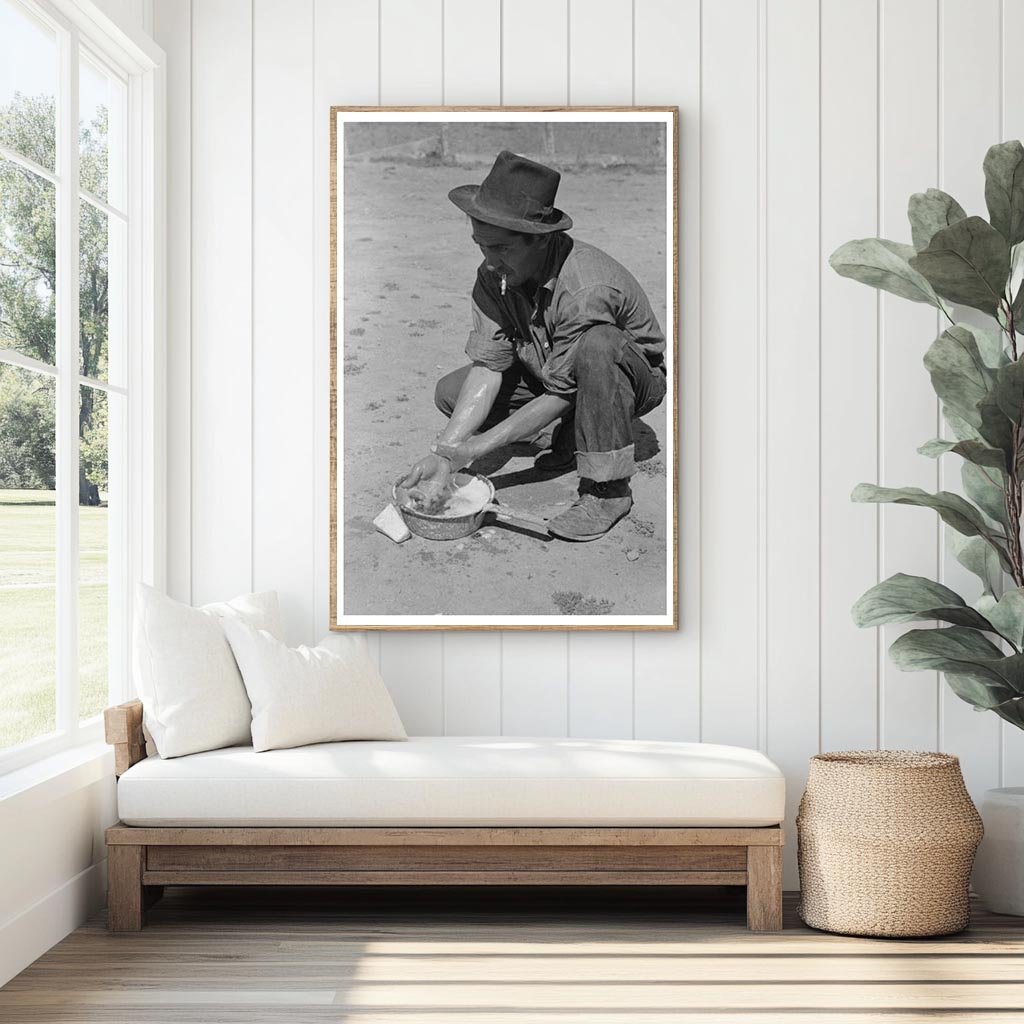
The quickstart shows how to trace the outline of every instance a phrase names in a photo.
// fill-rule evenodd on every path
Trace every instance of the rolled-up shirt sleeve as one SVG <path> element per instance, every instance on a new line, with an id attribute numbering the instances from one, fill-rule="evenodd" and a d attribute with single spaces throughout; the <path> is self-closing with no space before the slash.
<path id="1" fill-rule="evenodd" d="M 512 366 L 516 357 L 515 345 L 507 331 L 485 311 L 490 304 L 487 296 L 479 284 L 474 289 L 472 299 L 472 326 L 465 349 L 466 354 L 472 362 L 497 372 L 503 372 Z"/>
<path id="2" fill-rule="evenodd" d="M 560 297 L 557 309 L 553 310 L 553 329 L 551 335 L 551 353 L 543 368 L 543 381 L 546 391 L 561 397 L 572 397 L 577 390 L 576 373 L 577 341 L 592 327 L 603 324 L 617 324 L 617 290 L 606 285 L 596 285 L 581 289 L 571 294 L 566 293 Z"/>

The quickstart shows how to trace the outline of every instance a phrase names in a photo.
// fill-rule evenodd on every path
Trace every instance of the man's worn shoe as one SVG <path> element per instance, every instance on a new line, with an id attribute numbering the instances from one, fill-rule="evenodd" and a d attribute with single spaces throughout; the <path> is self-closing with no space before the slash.
<path id="1" fill-rule="evenodd" d="M 535 468 L 544 472 L 563 472 L 575 469 L 576 465 L 575 436 L 575 418 L 558 423 L 552 434 L 550 449 L 539 454 L 534 461 Z"/>
<path id="2" fill-rule="evenodd" d="M 629 513 L 633 503 L 628 480 L 622 480 L 599 483 L 582 479 L 580 487 L 580 496 L 569 509 L 548 521 L 548 528 L 550 533 L 563 539 L 581 542 L 595 540 L 609 532 L 616 523 Z"/>

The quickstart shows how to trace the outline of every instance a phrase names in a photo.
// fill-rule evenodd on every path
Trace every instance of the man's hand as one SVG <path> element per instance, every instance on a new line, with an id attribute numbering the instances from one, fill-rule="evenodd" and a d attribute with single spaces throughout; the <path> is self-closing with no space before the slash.
<path id="1" fill-rule="evenodd" d="M 439 439 L 431 449 L 439 455 L 448 459 L 454 472 L 469 466 L 475 460 L 488 451 L 480 435 L 462 440 L 457 443 L 447 443 Z"/>
<path id="2" fill-rule="evenodd" d="M 453 467 L 447 458 L 431 453 L 415 463 L 407 475 L 398 481 L 398 487 L 407 489 L 409 495 L 425 511 L 430 512 L 444 502 Z"/>

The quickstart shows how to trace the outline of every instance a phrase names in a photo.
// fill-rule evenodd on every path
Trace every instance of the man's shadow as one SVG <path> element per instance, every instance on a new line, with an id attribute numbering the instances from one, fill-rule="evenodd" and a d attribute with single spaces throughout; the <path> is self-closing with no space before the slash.
<path id="1" fill-rule="evenodd" d="M 499 471 L 514 458 L 534 457 L 546 449 L 546 442 L 516 442 L 489 453 L 472 463 L 472 471 L 490 478 L 496 491 L 532 483 L 555 479 L 575 472 L 574 468 L 546 471 L 533 466 L 503 474 Z M 634 458 L 637 463 L 647 462 L 662 450 L 656 433 L 644 420 L 633 420 L 633 433 L 635 449 Z"/>

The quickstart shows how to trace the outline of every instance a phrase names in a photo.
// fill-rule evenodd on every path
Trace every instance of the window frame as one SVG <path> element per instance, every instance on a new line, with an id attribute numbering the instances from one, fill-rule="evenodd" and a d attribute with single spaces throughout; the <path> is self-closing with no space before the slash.
<path id="1" fill-rule="evenodd" d="M 108 558 L 109 620 L 117 622 L 108 662 L 110 704 L 128 699 L 134 692 L 131 677 L 131 626 L 134 586 L 140 580 L 162 588 L 165 582 L 165 318 L 165 58 L 162 50 L 147 37 L 118 26 L 89 0 L 13 0 L 56 32 L 58 45 L 57 156 L 54 173 L 1 146 L 0 154 L 55 183 L 57 236 L 56 361 L 54 366 L 7 351 L 0 361 L 56 378 L 57 528 L 56 731 L 0 752 L 0 776 L 103 736 L 102 715 L 80 723 L 78 619 L 79 583 L 78 491 L 79 447 L 77 415 L 80 388 L 84 385 L 124 396 L 126 405 L 123 467 L 121 555 Z M 82 201 L 79 177 L 79 54 L 83 49 L 126 84 L 124 205 L 118 214 L 110 203 L 94 203 L 109 216 L 125 217 L 125 241 L 124 380 L 113 384 L 82 376 L 79 371 L 79 206 Z M 117 584 L 110 574 L 118 570 Z"/>

